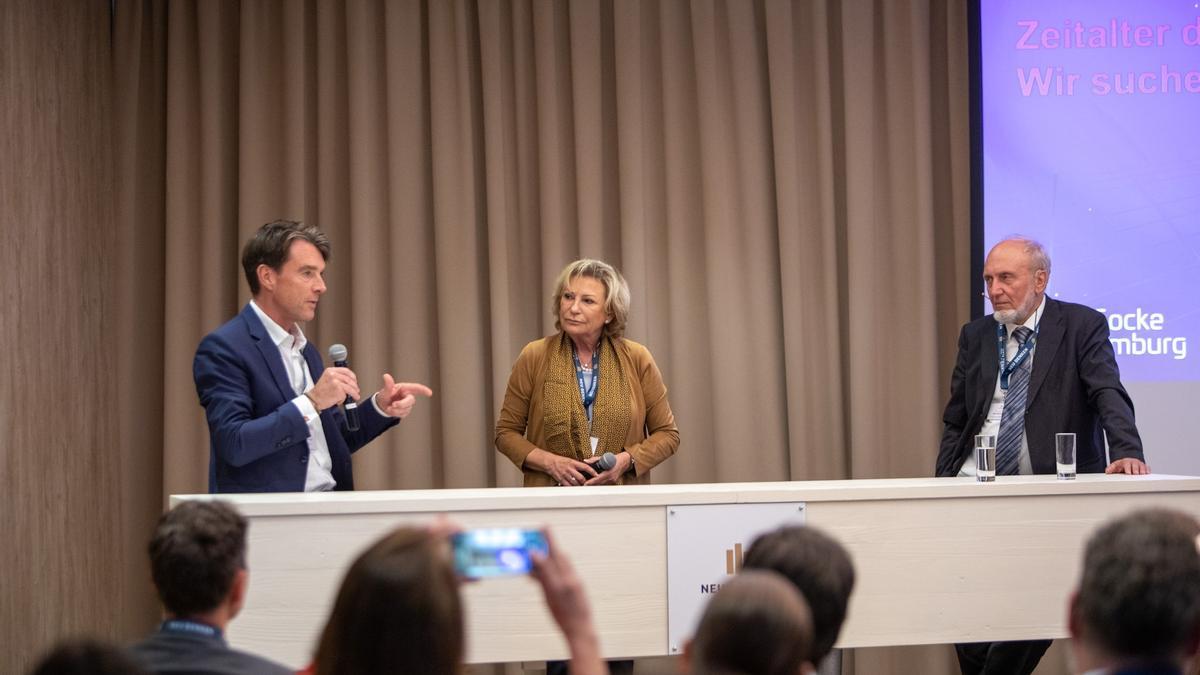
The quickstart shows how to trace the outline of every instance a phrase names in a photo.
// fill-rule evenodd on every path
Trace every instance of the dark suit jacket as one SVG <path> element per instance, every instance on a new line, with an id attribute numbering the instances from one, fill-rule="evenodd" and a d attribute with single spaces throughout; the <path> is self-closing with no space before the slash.
<path id="1" fill-rule="evenodd" d="M 1089 307 L 1048 299 L 1040 322 L 1026 404 L 1025 425 L 1033 474 L 1056 473 L 1054 435 L 1061 432 L 1075 432 L 1078 472 L 1102 472 L 1106 467 L 1104 435 L 1106 431 L 1112 460 L 1131 457 L 1144 461 L 1140 438 L 1135 427 L 1133 405 L 1121 383 L 1105 317 Z M 966 324 L 960 332 L 957 359 L 952 377 L 950 398 L 944 413 L 944 429 L 936 465 L 936 476 L 956 476 L 973 447 L 975 434 L 982 425 L 993 397 L 999 370 L 995 321 L 990 315 Z"/>
<path id="2" fill-rule="evenodd" d="M 221 637 L 174 633 L 158 631 L 145 640 L 130 647 L 129 652 L 135 661 L 152 673 L 176 673 L 180 675 L 292 675 L 293 671 L 285 666 L 251 654 L 231 649 Z"/>
<path id="3" fill-rule="evenodd" d="M 209 492 L 220 493 L 303 491 L 308 467 L 308 428 L 298 408 L 291 402 L 296 396 L 288 380 L 281 354 L 249 303 L 240 314 L 202 339 L 194 358 L 193 375 L 201 405 L 205 408 L 210 434 Z M 351 454 L 399 421 L 379 414 L 370 401 L 359 406 L 360 430 L 350 432 L 339 405 L 321 412 L 321 420 L 332 462 L 332 473 L 338 490 L 353 490 Z M 324 370 L 318 350 L 310 341 L 302 351 L 314 382 L 319 379 Z"/>

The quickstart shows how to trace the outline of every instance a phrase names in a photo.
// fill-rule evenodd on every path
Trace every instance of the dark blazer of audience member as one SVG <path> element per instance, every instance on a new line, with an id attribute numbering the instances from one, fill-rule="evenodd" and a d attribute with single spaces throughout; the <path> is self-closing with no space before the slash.
<path id="1" fill-rule="evenodd" d="M 813 631 L 812 618 L 804 598 L 792 584 L 780 575 L 769 570 L 745 570 L 723 585 L 706 606 L 694 636 L 685 646 L 684 661 L 686 671 L 694 675 L 738 674 L 743 675 L 800 675 L 812 672 L 811 655 Z"/>
<path id="2" fill-rule="evenodd" d="M 263 225 L 243 247 L 242 268 L 253 298 L 239 314 L 202 339 L 194 356 L 193 375 L 200 403 L 204 407 L 210 435 L 209 492 L 217 493 L 353 490 L 351 454 L 411 413 L 416 396 L 432 396 L 431 389 L 420 383 L 396 383 L 389 374 L 383 373 L 383 387 L 358 405 L 359 427 L 352 430 L 340 405 L 348 396 L 358 401 L 361 395 L 356 374 L 348 367 L 324 367 L 319 350 L 306 337 L 300 325 L 315 318 L 317 305 L 326 290 L 324 271 L 331 249 L 327 236 L 314 226 L 284 219 Z"/>
<path id="3" fill-rule="evenodd" d="M 56 646 L 39 661 L 29 673 L 33 675 L 149 675 L 149 671 L 143 669 L 119 647 L 90 639 L 64 641 Z"/>
<path id="4" fill-rule="evenodd" d="M 603 261 L 584 259 L 569 263 L 558 276 L 550 307 L 558 332 L 526 344 L 513 367 L 496 425 L 495 448 L 522 470 L 526 487 L 648 483 L 651 469 L 674 454 L 679 444 L 679 434 L 660 372 L 648 348 L 624 337 L 631 296 L 628 284 L 616 269 Z M 613 468 L 601 471 L 594 464 L 608 451 L 617 459 Z"/>
<path id="5" fill-rule="evenodd" d="M 1097 530 L 1086 544 L 1081 581 L 1070 601 L 1069 622 L 1076 672 L 1100 672 L 1110 675 L 1182 674 L 1185 664 L 1200 652 L 1200 524 L 1192 515 L 1161 509 L 1147 509 L 1114 520 Z"/>
<path id="6" fill-rule="evenodd" d="M 280 675 L 292 673 L 291 669 L 257 656 L 230 648 L 224 638 L 226 628 L 242 609 L 249 581 L 245 562 L 247 522 L 229 503 L 220 501 L 186 501 L 164 514 L 159 521 L 149 547 L 152 578 L 163 605 L 165 617 L 158 631 L 130 648 L 131 654 L 145 667 L 154 672 L 201 672 L 211 675 Z"/>
<path id="7" fill-rule="evenodd" d="M 810 526 L 786 526 L 761 535 L 752 542 L 744 557 L 744 569 L 766 569 L 779 573 L 793 584 L 804 596 L 812 613 L 813 632 L 812 663 L 817 666 L 829 654 L 837 640 L 845 618 L 849 599 L 855 585 L 855 570 L 849 554 L 841 544 L 818 529 Z"/>
<path id="8" fill-rule="evenodd" d="M 465 653 L 465 635 L 463 605 L 448 539 L 450 529 L 439 526 L 432 529 L 400 528 L 382 538 L 356 559 L 346 573 L 318 645 L 312 666 L 301 673 L 320 675 L 392 675 L 398 673 L 423 673 L 429 675 L 456 675 L 462 672 Z M 606 672 L 582 584 L 547 532 L 550 556 L 534 558 L 532 576 L 539 582 L 552 615 L 564 633 L 572 655 L 571 668 L 572 675 L 599 675 Z"/>

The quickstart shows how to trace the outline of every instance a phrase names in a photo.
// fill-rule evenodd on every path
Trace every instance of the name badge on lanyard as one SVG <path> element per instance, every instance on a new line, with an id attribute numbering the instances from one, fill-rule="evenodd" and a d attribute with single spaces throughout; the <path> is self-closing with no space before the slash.
<path id="1" fill-rule="evenodd" d="M 207 637 L 220 637 L 221 633 L 217 628 L 209 625 L 182 619 L 170 619 L 163 622 L 160 627 L 161 632 L 201 635 Z"/>
<path id="2" fill-rule="evenodd" d="M 1006 391 L 1009 387 L 1009 377 L 1023 362 L 1031 353 L 1035 344 L 1038 331 L 1036 326 L 1033 333 L 1020 348 L 1010 363 L 1006 361 L 1006 349 L 1007 331 L 1005 326 L 997 323 L 997 337 L 999 360 L 1000 382 L 1001 389 Z"/>

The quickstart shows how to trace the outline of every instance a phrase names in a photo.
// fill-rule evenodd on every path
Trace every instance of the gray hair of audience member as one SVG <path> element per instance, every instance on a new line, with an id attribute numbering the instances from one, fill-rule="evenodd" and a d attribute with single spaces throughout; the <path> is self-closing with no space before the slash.
<path id="1" fill-rule="evenodd" d="M 603 261 L 590 259 L 580 259 L 568 264 L 557 277 L 551 300 L 550 312 L 555 318 L 555 330 L 562 330 L 560 319 L 560 304 L 567 285 L 573 280 L 580 277 L 594 278 L 604 286 L 606 293 L 604 308 L 606 314 L 612 317 L 611 321 L 604 325 L 603 336 L 616 339 L 622 336 L 626 327 L 631 303 L 631 293 L 628 284 L 620 273 L 611 265 Z"/>
<path id="2" fill-rule="evenodd" d="M 277 271 L 281 270 L 289 255 L 292 243 L 298 240 L 310 242 L 321 253 L 323 260 L 328 261 L 331 251 L 329 239 L 319 228 L 296 221 L 284 220 L 276 220 L 262 226 L 245 244 L 242 251 L 242 267 L 252 295 L 256 297 L 261 289 L 257 271 L 259 266 L 264 264 Z"/>
<path id="3" fill-rule="evenodd" d="M 1099 650 L 1106 656 L 1126 660 L 1179 660 L 1195 652 L 1200 640 L 1200 551 L 1197 547 L 1200 525 L 1192 515 L 1164 509 L 1144 509 L 1105 524 L 1090 537 L 1085 550 L 1081 581 L 1071 603 L 1070 620 L 1073 635 L 1092 649 Z"/>
<path id="4" fill-rule="evenodd" d="M 197 616 L 217 608 L 228 596 L 239 571 L 245 569 L 247 522 L 230 503 L 218 500 L 184 501 L 161 516 L 148 547 L 152 577 L 164 607 L 174 615 L 182 617 Z"/>
<path id="5" fill-rule="evenodd" d="M 1038 241 L 1032 238 L 1018 234 L 1013 234 L 1005 237 L 999 241 L 996 245 L 1006 242 L 1017 242 L 1023 245 L 1023 250 L 1029 261 L 1030 270 L 1035 271 L 1040 269 L 1045 270 L 1048 277 L 1051 271 L 1051 259 L 1045 247 Z"/>
<path id="6" fill-rule="evenodd" d="M 810 526 L 786 526 L 761 535 L 752 542 L 744 557 L 743 569 L 767 569 L 779 573 L 799 589 L 808 603 L 814 622 L 814 638 L 811 661 L 816 665 L 830 652 L 838 637 L 846 615 L 847 605 L 855 583 L 855 570 L 849 554 L 841 544 L 821 531 Z"/>
<path id="7" fill-rule="evenodd" d="M 779 574 L 765 570 L 744 570 L 724 584 L 708 603 L 695 634 L 686 651 L 686 658 L 691 674 L 712 675 L 718 673 L 739 673 L 743 675 L 797 675 L 811 668 L 812 620 L 807 603 L 798 590 Z"/>
<path id="8" fill-rule="evenodd" d="M 62 642 L 50 651 L 29 671 L 30 675 L 149 675 L 148 671 L 143 669 L 118 647 L 106 643 L 88 639 L 81 639 Z"/>

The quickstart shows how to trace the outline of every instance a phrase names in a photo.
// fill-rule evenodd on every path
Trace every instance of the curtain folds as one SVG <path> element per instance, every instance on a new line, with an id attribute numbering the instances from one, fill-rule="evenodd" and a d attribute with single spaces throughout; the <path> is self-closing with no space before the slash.
<path id="1" fill-rule="evenodd" d="M 188 368 L 198 338 L 234 314 L 248 296 L 238 263 L 239 246 L 260 223 L 279 216 L 318 222 L 334 239 L 328 293 L 309 332 L 319 343 L 346 342 L 365 385 L 374 386 L 382 371 L 429 383 L 438 391 L 403 426 L 358 456 L 365 488 L 512 485 L 519 474 L 494 458 L 490 429 L 512 360 L 523 344 L 551 330 L 546 293 L 560 266 L 582 255 L 618 264 L 633 285 L 634 303 L 629 335 L 651 347 L 669 383 L 684 437 L 680 455 L 657 472 L 662 481 L 752 480 L 926 475 L 932 463 L 955 326 L 966 316 L 967 233 L 965 15 L 955 2 L 772 1 L 348 2 L 119 3 L 116 81 L 125 103 L 121 149 L 128 155 L 118 178 L 148 192 L 120 203 L 119 223 L 140 233 L 124 251 L 136 269 L 162 277 L 162 295 L 130 289 L 124 308 L 161 332 L 165 491 L 204 490 L 208 443 Z"/>
<path id="2" fill-rule="evenodd" d="M 922 476 L 932 472 L 958 327 L 968 316 L 969 248 L 966 9 L 956 0 L 576 0 L 565 2 L 510 0 L 336 0 L 211 2 L 144 0 L 117 3 L 114 68 L 118 192 L 119 268 L 147 282 L 122 284 L 116 312 L 138 332 L 148 363 L 126 358 L 118 379 L 133 396 L 121 402 L 122 419 L 133 421 L 135 404 L 153 411 L 146 427 L 122 426 L 164 494 L 206 491 L 209 440 L 190 374 L 198 339 L 235 314 L 249 296 L 238 261 L 241 243 L 262 223 L 279 217 L 315 222 L 333 241 L 327 293 L 307 334 L 320 345 L 345 342 L 365 392 L 377 388 L 383 371 L 434 388 L 407 421 L 354 456 L 358 489 L 519 486 L 520 473 L 492 449 L 493 425 L 512 363 L 523 345 L 553 330 L 547 295 L 560 268 L 577 257 L 602 257 L 623 271 L 634 291 L 628 337 L 648 345 L 664 375 L 681 432 L 680 453 L 655 471 L 656 483 Z M 859 655 L 861 672 L 887 672 L 889 656 Z"/>

